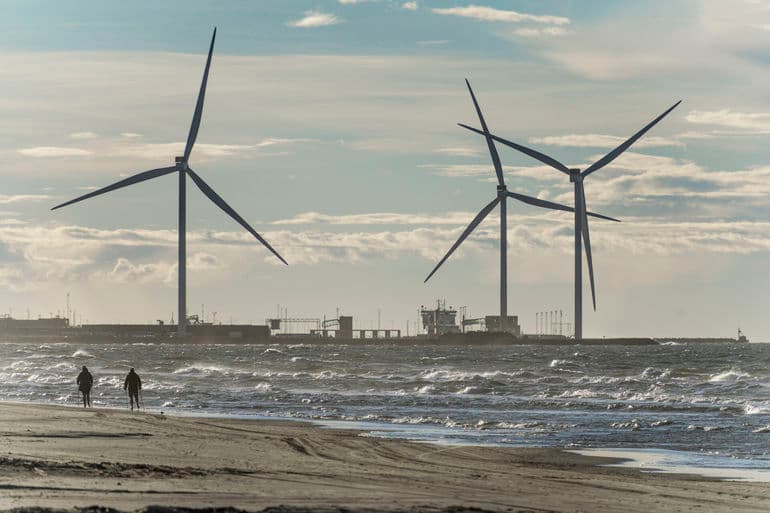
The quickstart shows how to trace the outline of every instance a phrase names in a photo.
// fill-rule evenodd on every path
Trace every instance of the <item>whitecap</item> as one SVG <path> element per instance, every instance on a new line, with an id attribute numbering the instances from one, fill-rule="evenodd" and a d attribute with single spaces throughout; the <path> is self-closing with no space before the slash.
<path id="1" fill-rule="evenodd" d="M 94 356 L 85 350 L 83 349 L 77 349 L 72 355 L 73 359 L 78 357 L 83 358 L 94 358 Z"/>
<path id="2" fill-rule="evenodd" d="M 434 391 L 435 387 L 431 385 L 426 385 L 415 389 L 415 391 L 419 394 L 428 394 Z"/>
<path id="3" fill-rule="evenodd" d="M 770 413 L 770 407 L 762 405 L 746 404 L 744 407 L 744 414 L 750 415 Z"/>
<path id="4" fill-rule="evenodd" d="M 741 379 L 750 377 L 750 375 L 741 371 L 732 369 L 727 371 L 720 373 L 710 377 L 709 382 L 733 382 L 741 380 Z"/>
<path id="5" fill-rule="evenodd" d="M 256 391 L 261 392 L 267 392 L 271 390 L 272 389 L 272 385 L 268 383 L 264 382 L 260 382 L 262 383 L 259 383 L 254 387 Z"/>

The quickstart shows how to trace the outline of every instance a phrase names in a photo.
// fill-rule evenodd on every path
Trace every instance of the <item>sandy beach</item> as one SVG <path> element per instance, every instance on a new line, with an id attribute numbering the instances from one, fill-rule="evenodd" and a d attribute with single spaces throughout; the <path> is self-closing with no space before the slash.
<path id="1" fill-rule="evenodd" d="M 22 507 L 70 508 L 98 505 L 129 511 L 155 505 L 190 507 L 232 507 L 253 511 L 280 505 L 331 511 L 343 508 L 362 511 L 433 510 L 474 507 L 495 511 L 544 511 L 575 512 L 768 511 L 770 507 L 770 486 L 762 483 L 717 482 L 695 477 L 646 474 L 634 470 L 596 466 L 607 461 L 551 449 L 504 449 L 489 447 L 442 446 L 366 437 L 359 432 L 325 429 L 299 422 L 206 419 L 105 410 L 0 402 L 0 510 Z"/>

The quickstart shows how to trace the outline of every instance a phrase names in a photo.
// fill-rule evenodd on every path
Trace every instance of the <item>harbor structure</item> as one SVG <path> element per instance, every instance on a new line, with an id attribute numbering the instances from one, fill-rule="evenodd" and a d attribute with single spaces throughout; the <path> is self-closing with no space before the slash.
<path id="1" fill-rule="evenodd" d="M 141 182 L 174 173 L 178 174 L 178 314 L 177 336 L 183 337 L 187 334 L 186 275 L 186 179 L 188 175 L 203 194 L 250 233 L 282 262 L 288 265 L 285 259 L 230 206 L 196 173 L 189 166 L 189 159 L 196 140 L 202 117 L 206 89 L 216 35 L 216 28 L 214 28 L 203 76 L 189 133 L 183 155 L 175 158 L 176 165 L 142 172 L 120 181 L 53 207 L 52 211 L 95 196 Z"/>

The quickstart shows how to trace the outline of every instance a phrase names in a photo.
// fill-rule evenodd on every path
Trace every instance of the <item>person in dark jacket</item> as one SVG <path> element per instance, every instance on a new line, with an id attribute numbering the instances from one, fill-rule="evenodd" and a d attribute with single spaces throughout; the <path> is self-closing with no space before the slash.
<path id="1" fill-rule="evenodd" d="M 84 408 L 88 407 L 92 407 L 90 395 L 91 389 L 93 385 L 93 376 L 88 370 L 86 366 L 83 366 L 81 371 L 76 380 L 79 390 L 82 394 L 83 398 L 83 402 Z"/>
<path id="2" fill-rule="evenodd" d="M 134 407 L 134 403 L 136 403 L 137 410 L 140 406 L 139 397 L 139 393 L 142 387 L 140 378 L 133 368 L 131 368 L 124 382 L 124 390 L 127 390 L 130 400 L 131 410 L 133 411 Z"/>

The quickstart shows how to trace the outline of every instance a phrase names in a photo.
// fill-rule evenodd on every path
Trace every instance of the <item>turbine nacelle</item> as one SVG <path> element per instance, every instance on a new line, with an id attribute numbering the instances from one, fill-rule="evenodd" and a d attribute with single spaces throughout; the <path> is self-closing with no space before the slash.
<path id="1" fill-rule="evenodd" d="M 503 199 L 507 196 L 508 193 L 507 186 L 503 184 L 497 186 L 497 197 L 502 200 Z"/>
<path id="2" fill-rule="evenodd" d="M 188 163 L 184 156 L 176 156 L 175 159 L 176 168 L 181 171 L 187 171 L 189 168 Z"/>
<path id="3" fill-rule="evenodd" d="M 570 168 L 569 171 L 570 182 L 572 183 L 581 182 L 583 181 L 583 176 L 580 169 L 578 168 Z"/>

